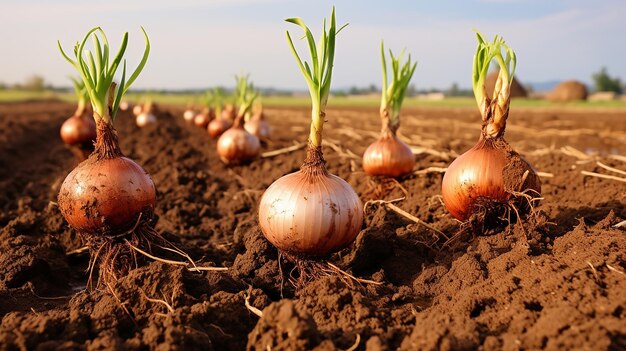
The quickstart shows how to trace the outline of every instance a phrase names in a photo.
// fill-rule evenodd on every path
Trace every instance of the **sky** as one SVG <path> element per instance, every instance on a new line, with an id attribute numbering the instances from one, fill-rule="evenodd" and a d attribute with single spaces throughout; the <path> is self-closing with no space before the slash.
<path id="1" fill-rule="evenodd" d="M 118 47 L 124 32 L 129 32 L 128 66 L 133 68 L 139 61 L 144 45 L 139 26 L 144 26 L 151 40 L 152 50 L 146 67 L 133 86 L 138 88 L 171 89 L 203 88 L 220 85 L 234 86 L 234 74 L 249 73 L 256 86 L 306 90 L 305 82 L 285 38 L 288 29 L 294 38 L 300 38 L 302 31 L 296 26 L 283 20 L 289 17 L 302 17 L 317 38 L 321 32 L 322 18 L 329 17 L 332 4 L 336 6 L 337 22 L 350 24 L 338 35 L 332 89 L 381 84 L 380 41 L 395 52 L 406 49 L 419 64 L 412 81 L 418 89 L 447 88 L 456 83 L 463 87 L 471 87 L 472 59 L 476 45 L 473 27 L 490 37 L 499 33 L 518 54 L 517 76 L 523 83 L 573 79 L 591 82 L 591 75 L 605 65 L 610 75 L 626 79 L 626 0 L 399 0 L 395 1 L 365 0 L 308 1 L 263 0 L 0 0 L 0 81 L 10 84 L 23 81 L 35 73 L 56 86 L 70 86 L 68 76 L 76 72 L 58 53 L 57 40 L 68 50 L 92 27 L 102 26 L 112 47 Z M 308 57 L 304 40 L 296 40 L 301 57 Z"/>

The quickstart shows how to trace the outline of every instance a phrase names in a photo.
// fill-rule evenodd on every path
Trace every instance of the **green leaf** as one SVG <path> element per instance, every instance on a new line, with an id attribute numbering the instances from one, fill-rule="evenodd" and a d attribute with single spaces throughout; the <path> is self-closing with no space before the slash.
<path id="1" fill-rule="evenodd" d="M 142 33 L 144 34 L 145 42 L 145 48 L 144 53 L 140 62 L 137 67 L 128 80 L 124 87 L 124 94 L 128 89 L 134 82 L 141 72 L 145 66 L 147 62 L 151 48 L 150 42 L 147 34 L 144 28 L 141 26 Z"/>
<path id="2" fill-rule="evenodd" d="M 126 60 L 124 60 L 123 63 L 123 68 L 121 80 L 119 85 L 117 89 L 116 95 L 113 101 L 112 112 L 111 114 L 112 120 L 115 120 L 115 117 L 119 108 L 119 105 L 122 99 L 123 93 L 124 95 L 124 91 L 123 87 L 125 86 L 126 82 Z"/>

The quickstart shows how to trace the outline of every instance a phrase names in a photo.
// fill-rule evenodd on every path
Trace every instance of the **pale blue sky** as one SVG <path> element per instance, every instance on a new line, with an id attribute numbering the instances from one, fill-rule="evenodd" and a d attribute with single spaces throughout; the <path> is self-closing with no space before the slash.
<path id="1" fill-rule="evenodd" d="M 308 23 L 317 39 L 323 17 L 329 16 L 332 3 L 336 5 L 338 22 L 351 24 L 338 36 L 333 88 L 380 84 L 379 41 L 384 38 L 386 46 L 398 51 L 406 47 L 419 62 L 414 81 L 418 88 L 448 88 L 454 81 L 463 87 L 471 86 L 471 60 L 476 44 L 472 28 L 480 29 L 489 37 L 500 33 L 516 51 L 518 58 L 518 77 L 525 82 L 578 79 L 589 82 L 592 73 L 605 65 L 611 74 L 626 79 L 626 0 L 487 0 L 391 1 L 369 0 L 362 1 L 211 0 L 107 0 L 103 1 L 67 0 L 0 0 L 0 81 L 11 83 L 23 81 L 28 75 L 39 74 L 55 85 L 68 85 L 67 76 L 73 69 L 61 58 L 56 47 L 57 38 L 68 49 L 91 28 L 98 25 L 104 29 L 113 45 L 118 45 L 123 31 L 130 31 L 129 66 L 136 64 L 144 43 L 138 27 L 143 24 L 151 39 L 153 50 L 145 70 L 134 86 L 144 88 L 195 88 L 219 85 L 233 86 L 235 73 L 249 72 L 256 86 L 307 89 L 286 42 L 284 31 L 289 29 L 297 38 L 300 32 L 297 27 L 282 21 L 286 17 L 300 16 Z M 305 55 L 304 46 L 300 46 L 301 55 Z"/>

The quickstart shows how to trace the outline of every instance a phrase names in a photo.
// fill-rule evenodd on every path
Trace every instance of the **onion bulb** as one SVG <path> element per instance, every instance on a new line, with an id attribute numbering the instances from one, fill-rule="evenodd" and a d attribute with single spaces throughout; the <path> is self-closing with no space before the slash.
<path id="1" fill-rule="evenodd" d="M 262 231 L 266 238 L 281 251 L 296 257 L 322 257 L 340 250 L 355 240 L 361 228 L 363 217 L 361 201 L 349 184 L 342 179 L 325 171 L 310 172 L 304 169 L 297 172 L 289 174 L 278 179 L 266 190 L 260 201 L 259 208 L 259 223 Z"/>
<path id="2" fill-rule="evenodd" d="M 119 105 L 119 109 L 122 111 L 126 111 L 128 110 L 130 106 L 129 102 L 124 100 L 125 101 L 121 101 Z"/>
<path id="3" fill-rule="evenodd" d="M 444 203 L 449 212 L 460 221 L 469 220 L 484 227 L 494 227 L 500 224 L 504 215 L 511 214 L 524 216 L 541 195 L 541 182 L 536 172 L 531 165 L 511 148 L 504 138 L 505 129 L 510 107 L 510 88 L 517 62 L 515 53 L 504 41 L 503 37 L 495 36 L 493 42 L 488 42 L 481 33 L 477 31 L 478 46 L 474 57 L 473 72 L 473 89 L 482 120 L 482 127 L 480 139 L 474 147 L 454 160 L 445 173 L 442 182 L 442 194 Z M 494 59 L 500 67 L 492 97 L 486 95 L 485 81 L 489 67 Z"/>
<path id="4" fill-rule="evenodd" d="M 220 136 L 227 130 L 232 126 L 232 122 L 228 121 L 230 120 L 222 119 L 218 118 L 211 121 L 208 125 L 207 130 L 210 136 L 214 138 L 216 138 Z"/>
<path id="5" fill-rule="evenodd" d="M 257 157 L 260 152 L 260 142 L 257 137 L 249 133 L 244 129 L 240 127 L 234 127 L 225 131 L 219 138 L 217 144 L 217 151 L 221 160 L 227 164 L 238 164 L 247 162 Z"/>
<path id="6" fill-rule="evenodd" d="M 139 104 L 138 104 L 134 106 L 132 110 L 133 114 L 136 116 L 140 115 L 143 111 L 143 106 L 142 106 Z"/>
<path id="7" fill-rule="evenodd" d="M 205 109 L 205 110 L 200 113 L 199 113 L 194 117 L 193 121 L 196 126 L 200 128 L 207 128 L 207 127 L 210 122 L 214 117 L 215 113 L 212 109 Z"/>
<path id="8" fill-rule="evenodd" d="M 511 150 L 510 146 L 502 139 L 497 140 L 480 138 L 482 139 L 471 149 L 454 160 L 445 173 L 442 182 L 442 194 L 444 203 L 449 212 L 460 221 L 467 221 L 474 213 L 480 213 L 481 208 L 494 208 L 498 205 L 507 205 L 514 196 L 513 194 L 531 190 L 530 196 L 541 194 L 541 184 L 536 172 L 530 164 L 519 155 Z M 516 206 L 521 216 L 528 209 L 525 203 L 519 201 Z"/>
<path id="9" fill-rule="evenodd" d="M 65 120 L 60 129 L 60 136 L 64 143 L 68 145 L 83 145 L 91 147 L 96 137 L 96 126 L 93 118 L 85 115 L 75 115 Z"/>
<path id="10" fill-rule="evenodd" d="M 287 37 L 293 53 L 307 81 L 318 82 L 319 86 L 314 83 L 309 85 L 312 98 L 311 125 L 306 157 L 300 171 L 283 176 L 270 185 L 262 196 L 259 206 L 259 225 L 265 237 L 282 252 L 294 260 L 322 259 L 352 243 L 361 229 L 363 218 L 363 208 L 359 197 L 346 181 L 328 172 L 322 152 L 322 132 L 326 115 L 324 111 L 330 89 L 330 78 L 323 80 L 323 71 L 331 75 L 333 64 L 335 38 L 337 31 L 334 8 L 333 8 L 328 32 L 325 27 L 321 41 L 318 45 L 310 35 L 306 36 L 312 57 L 323 63 L 321 67 L 313 71 L 306 69 L 299 57 L 288 32 Z M 297 23 L 308 33 L 309 29 L 302 23 Z M 298 22 L 293 19 L 287 19 L 294 24 Z"/>
<path id="11" fill-rule="evenodd" d="M 186 109 L 183 114 L 183 118 L 186 122 L 191 123 L 193 122 L 196 115 L 195 111 L 191 109 Z"/>
<path id="12" fill-rule="evenodd" d="M 415 164 L 415 158 L 410 148 L 403 142 L 397 138 L 396 133 L 400 125 L 400 112 L 404 97 L 417 64 L 411 62 L 410 54 L 406 61 L 402 63 L 403 54 L 396 56 L 389 50 L 392 71 L 390 84 L 388 81 L 386 52 L 381 41 L 381 55 L 383 78 L 381 105 L 379 110 L 382 123 L 382 129 L 379 139 L 367 148 L 363 156 L 363 169 L 369 175 L 374 176 L 399 177 L 411 173 Z"/>
<path id="13" fill-rule="evenodd" d="M 266 140 L 269 139 L 271 130 L 269 124 L 266 120 L 256 117 L 252 117 L 249 121 L 245 122 L 244 127 L 246 131 L 262 140 Z"/>
<path id="14" fill-rule="evenodd" d="M 119 84 L 112 83 L 122 60 L 125 71 L 127 65 L 124 56 L 128 41 L 128 33 L 125 33 L 119 50 L 109 50 L 107 38 L 103 30 L 97 27 L 89 31 L 81 42 L 85 43 L 92 36 L 94 50 L 87 49 L 73 50 L 73 58 L 69 57 L 59 43 L 59 48 L 63 57 L 79 72 L 90 97 L 96 128 L 96 140 L 93 153 L 68 174 L 62 183 L 58 198 L 59 209 L 70 226 L 80 232 L 91 252 L 88 287 L 92 282 L 91 278 L 94 268 L 98 273 L 98 287 L 109 286 L 145 260 L 138 253 L 151 251 L 155 244 L 170 246 L 154 228 L 154 211 L 156 199 L 155 185 L 144 169 L 135 162 L 124 156 L 119 146 L 117 134 L 113 125 L 124 92 L 128 90 L 145 66 L 150 52 L 149 39 L 144 29 L 145 48 L 140 62 L 133 71 L 126 72 L 128 79 L 122 78 Z M 138 122 L 150 120 L 152 104 L 148 102 L 145 107 L 139 106 Z M 114 58 L 109 56 L 111 52 L 117 52 Z"/>
<path id="15" fill-rule="evenodd" d="M 415 164 L 415 157 L 410 148 L 393 134 L 389 133 L 387 137 L 382 137 L 368 147 L 363 156 L 363 167 L 366 173 L 373 176 L 398 177 L 412 172 Z"/>
<path id="16" fill-rule="evenodd" d="M 155 123 L 158 121 L 153 113 L 149 111 L 145 111 L 136 116 L 136 125 L 141 128 L 145 127 L 149 124 Z"/>
<path id="17" fill-rule="evenodd" d="M 82 163 L 67 176 L 62 184 L 58 199 L 59 208 L 68 223 L 75 229 L 85 233 L 102 234 L 108 232 L 119 232 L 132 228 L 137 221 L 140 213 L 152 213 L 156 200 L 155 186 L 150 177 L 137 163 L 125 157 L 118 157 L 110 159 L 90 159 Z"/>

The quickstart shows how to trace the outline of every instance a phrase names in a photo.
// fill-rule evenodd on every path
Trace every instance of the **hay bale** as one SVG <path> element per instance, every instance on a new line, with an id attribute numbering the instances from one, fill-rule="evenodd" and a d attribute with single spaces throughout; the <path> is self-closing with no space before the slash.
<path id="1" fill-rule="evenodd" d="M 548 96 L 548 100 L 555 102 L 563 102 L 585 100 L 587 99 L 588 93 L 586 86 L 582 82 L 571 80 L 560 83 L 554 89 Z"/>
<path id="2" fill-rule="evenodd" d="M 510 94 L 511 98 L 525 98 L 529 96 L 526 90 L 519 82 L 514 76 L 511 86 Z M 489 96 L 493 96 L 493 92 L 495 88 L 495 84 L 499 73 L 499 71 L 490 72 L 486 78 L 485 85 Z"/>

